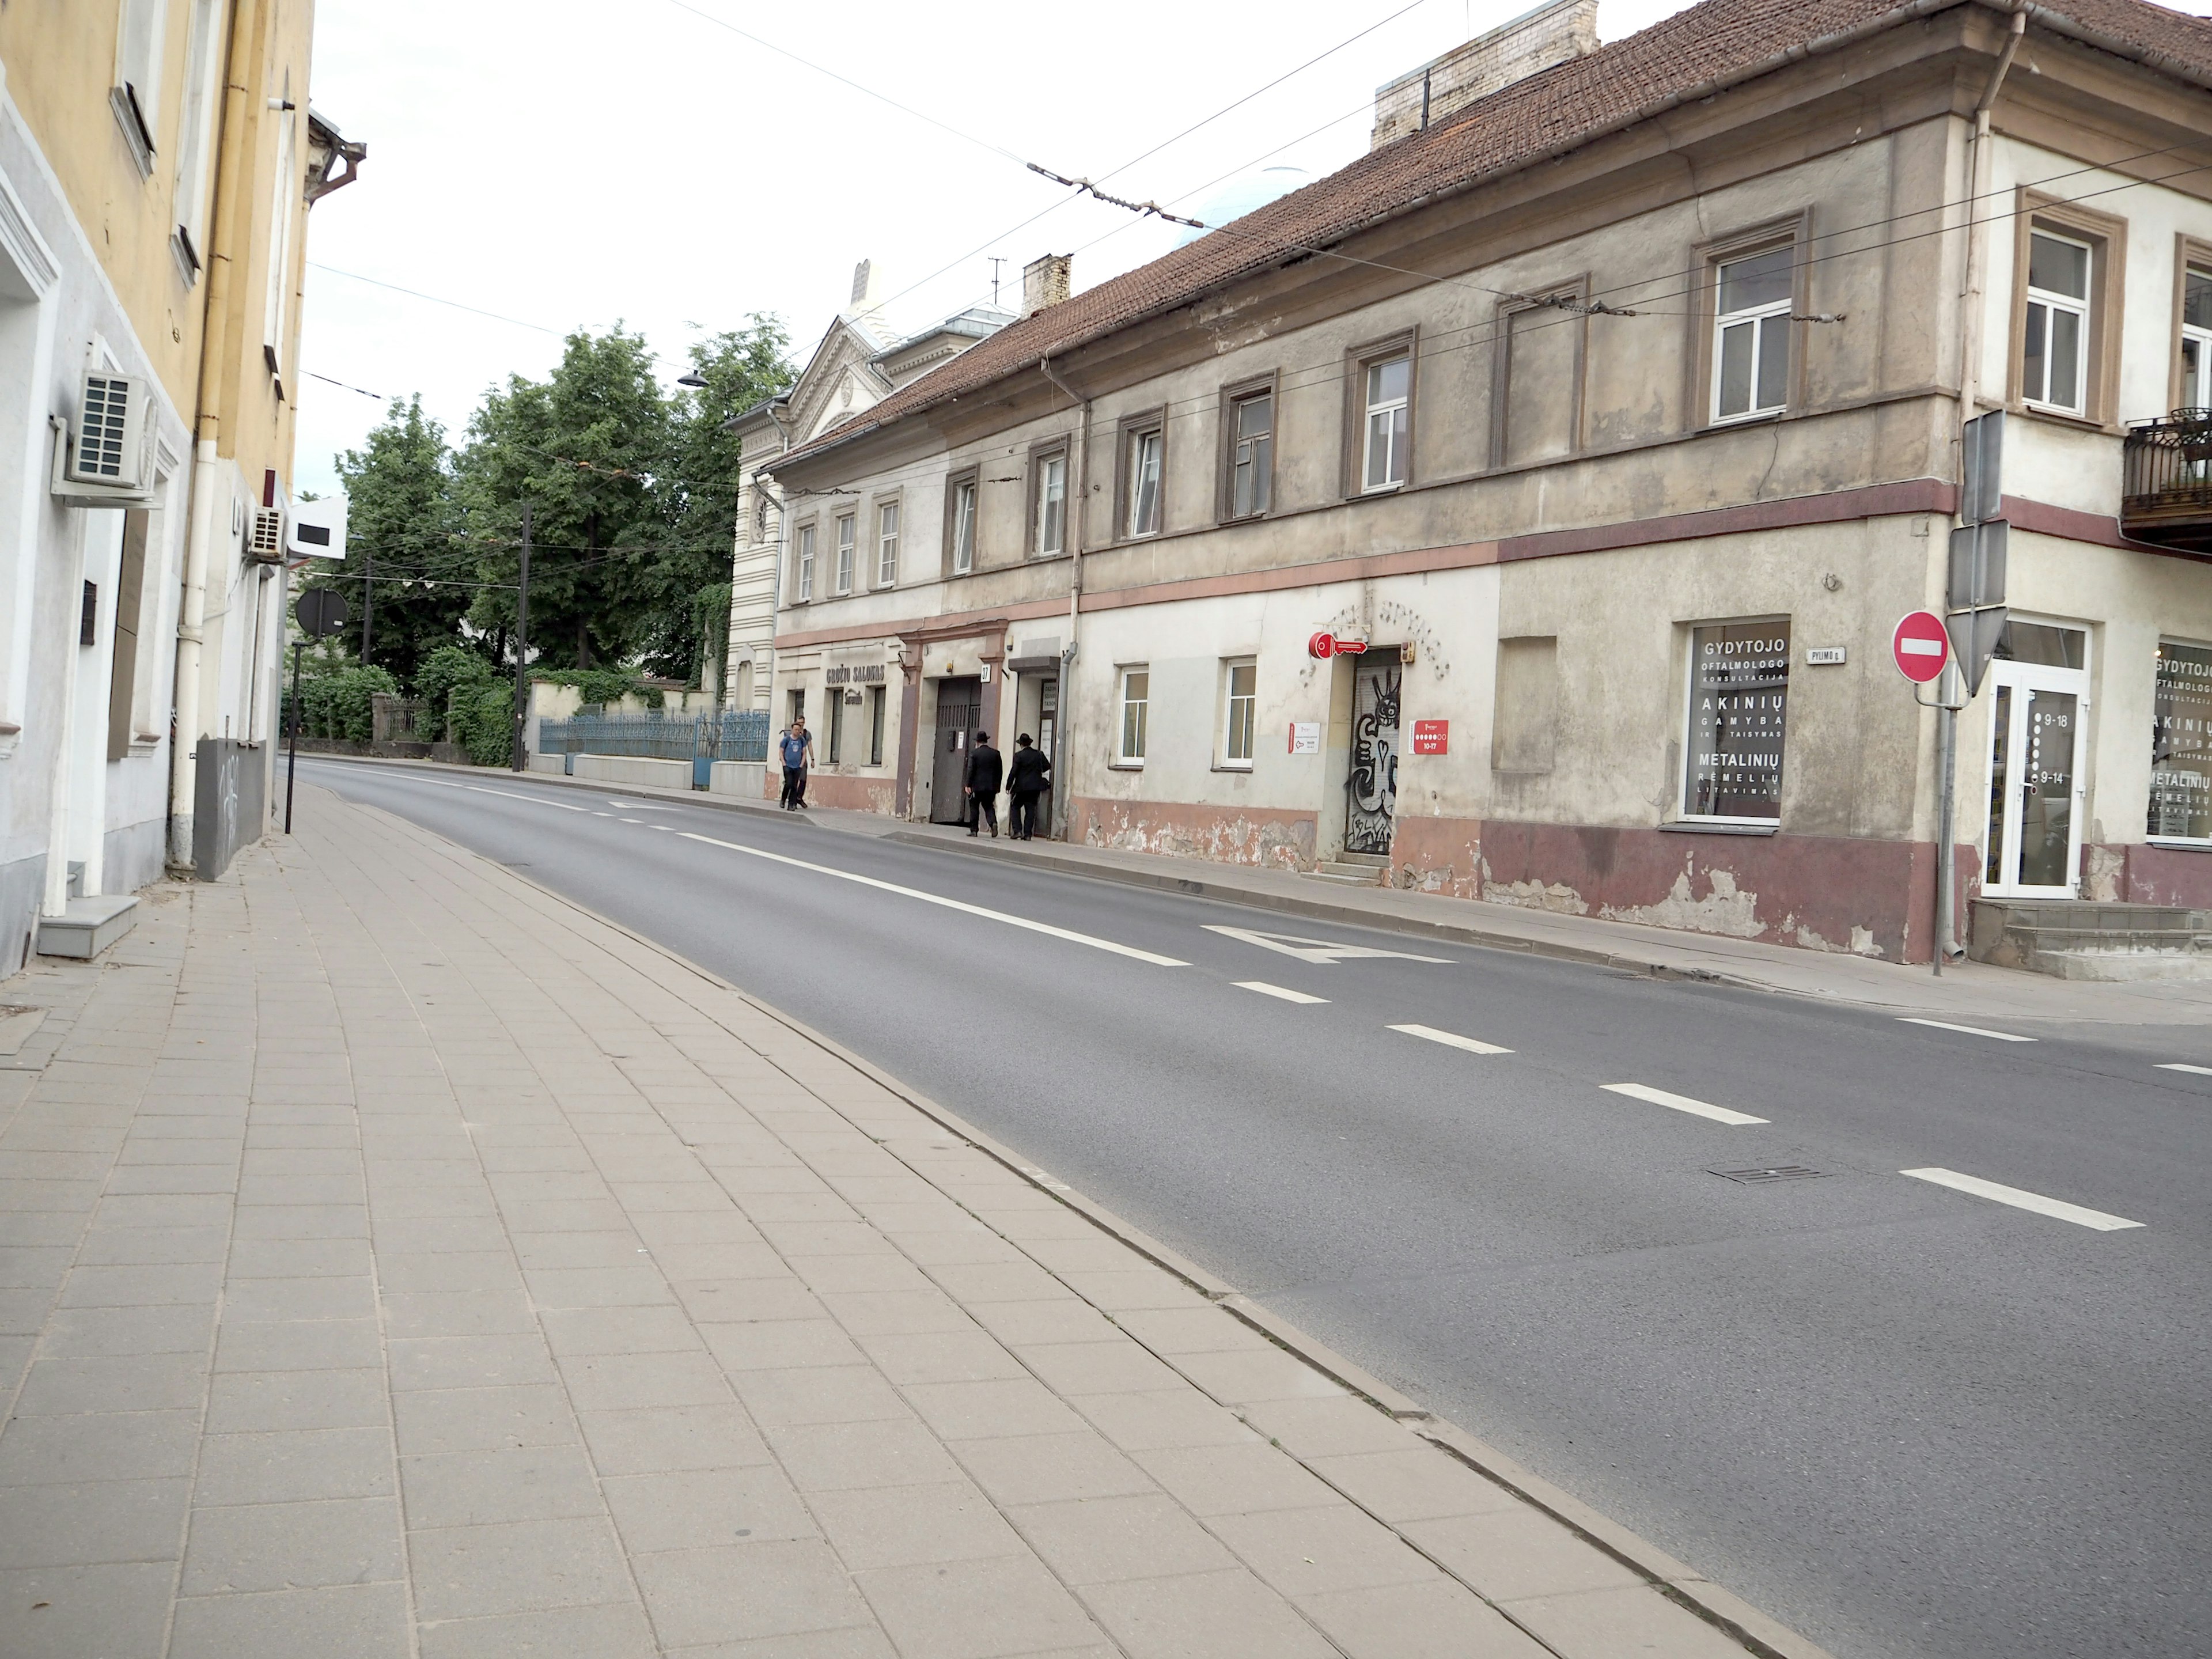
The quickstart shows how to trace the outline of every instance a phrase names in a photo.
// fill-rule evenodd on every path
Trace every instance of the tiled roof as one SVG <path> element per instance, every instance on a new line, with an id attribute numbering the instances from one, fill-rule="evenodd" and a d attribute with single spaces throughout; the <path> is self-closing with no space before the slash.
<path id="1" fill-rule="evenodd" d="M 1468 106 L 1445 122 L 1375 149 L 1337 171 L 1170 253 L 1019 320 L 866 411 L 866 418 L 795 449 L 787 462 L 953 398 L 1209 293 L 1487 177 L 1540 161 L 1683 102 L 1965 0 L 1708 0 L 1628 38 L 1517 82 Z M 2203 82 L 2212 82 L 2212 21 L 2136 0 L 2028 0 L 2031 22 Z"/>

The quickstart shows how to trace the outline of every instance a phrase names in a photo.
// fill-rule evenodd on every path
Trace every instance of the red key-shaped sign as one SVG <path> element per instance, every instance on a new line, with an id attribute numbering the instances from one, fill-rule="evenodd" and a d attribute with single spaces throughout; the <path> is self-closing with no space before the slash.
<path id="1" fill-rule="evenodd" d="M 1942 672 L 1950 655 L 1950 641 L 1942 618 L 1925 610 L 1910 612 L 1897 623 L 1893 638 L 1893 654 L 1898 669 L 1908 679 L 1923 684 L 1933 681 Z"/>

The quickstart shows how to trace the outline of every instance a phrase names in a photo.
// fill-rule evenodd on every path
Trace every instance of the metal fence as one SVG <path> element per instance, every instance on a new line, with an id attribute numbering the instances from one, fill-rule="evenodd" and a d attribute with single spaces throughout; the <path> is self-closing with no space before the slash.
<path id="1" fill-rule="evenodd" d="M 2200 545 L 2212 520 L 2212 410 L 2185 408 L 2161 420 L 2136 423 L 2124 439 L 2123 521 L 2131 534 L 2172 529 L 2181 534 L 2154 533 L 2152 539 Z"/>
<path id="2" fill-rule="evenodd" d="M 691 760 L 696 768 L 719 761 L 765 762 L 769 754 L 769 718 L 768 710 L 729 711 L 714 714 L 654 714 L 611 715 L 586 711 L 564 720 L 541 720 L 538 728 L 538 752 L 548 754 L 585 754 Z"/>

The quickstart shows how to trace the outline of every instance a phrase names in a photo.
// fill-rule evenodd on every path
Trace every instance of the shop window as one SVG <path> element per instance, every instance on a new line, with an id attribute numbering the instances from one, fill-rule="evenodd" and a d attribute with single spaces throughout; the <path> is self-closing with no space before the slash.
<path id="1" fill-rule="evenodd" d="M 867 690 L 867 707 L 869 765 L 880 767 L 884 763 L 887 695 L 887 688 L 879 684 Z"/>
<path id="2" fill-rule="evenodd" d="M 1767 824 L 1778 823 L 1784 757 L 1790 651 L 1790 624 L 1787 619 L 1695 625 L 1691 630 L 1692 655 L 1681 811 L 1688 818 Z"/>
<path id="3" fill-rule="evenodd" d="M 1787 405 L 1796 248 L 1788 244 L 1743 258 L 1725 261 L 1717 265 L 1712 371 L 1713 421 L 1719 422 L 1777 412 Z"/>
<path id="4" fill-rule="evenodd" d="M 2151 838 L 2212 845 L 2212 646 L 2160 641 L 2156 654 L 2152 738 L 2152 767 L 2147 830 Z"/>
<path id="5" fill-rule="evenodd" d="M 1250 659 L 1224 664 L 1224 727 L 1221 752 L 1223 767 L 1248 769 L 1253 765 L 1255 746 L 1256 715 L 1256 663 Z"/>
<path id="6" fill-rule="evenodd" d="M 833 686 L 828 692 L 828 727 L 826 748 L 826 758 L 829 763 L 835 764 L 842 762 L 846 718 L 846 694 L 842 689 Z"/>
<path id="7" fill-rule="evenodd" d="M 1146 750 L 1149 692 L 1149 668 L 1141 665 L 1124 668 L 1121 672 L 1120 699 L 1121 715 L 1117 750 L 1117 765 L 1137 767 L 1143 765 Z"/>

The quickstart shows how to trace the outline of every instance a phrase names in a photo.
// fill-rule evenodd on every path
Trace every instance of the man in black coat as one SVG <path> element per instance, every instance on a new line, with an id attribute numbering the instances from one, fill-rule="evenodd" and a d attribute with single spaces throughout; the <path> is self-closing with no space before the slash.
<path id="1" fill-rule="evenodd" d="M 990 745 L 988 732 L 978 731 L 969 751 L 964 789 L 969 799 L 968 833 L 971 837 L 977 835 L 979 817 L 988 822 L 992 838 L 999 836 L 995 801 L 1003 782 L 1004 762 L 1001 754 Z"/>
<path id="2" fill-rule="evenodd" d="M 1009 837 L 1026 841 L 1033 838 L 1038 799 L 1048 787 L 1051 762 L 1026 733 L 1017 738 L 1017 749 L 1010 762 L 1007 787 L 1011 799 Z"/>

